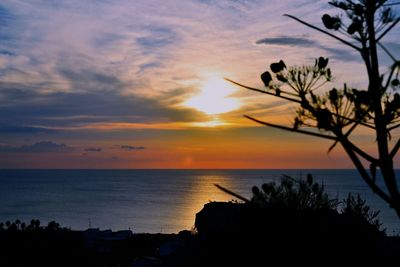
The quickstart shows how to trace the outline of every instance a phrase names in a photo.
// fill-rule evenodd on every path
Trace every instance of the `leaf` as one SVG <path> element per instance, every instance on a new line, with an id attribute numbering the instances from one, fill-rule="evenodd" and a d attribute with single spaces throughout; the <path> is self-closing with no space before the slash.
<path id="1" fill-rule="evenodd" d="M 326 14 L 325 13 L 322 17 L 322 21 L 325 27 L 328 29 L 338 30 L 340 28 L 341 24 L 341 19 L 337 17 L 331 17 L 330 15 Z"/>
<path id="2" fill-rule="evenodd" d="M 329 98 L 332 103 L 334 103 L 334 105 L 337 105 L 338 97 L 338 92 L 336 88 L 333 88 L 333 89 L 329 91 Z"/>
<path id="3" fill-rule="evenodd" d="M 332 116 L 329 110 L 327 109 L 322 109 L 318 110 L 316 115 L 317 123 L 317 127 L 320 129 L 324 129 L 329 130 L 331 126 Z"/>
<path id="4" fill-rule="evenodd" d="M 339 29 L 341 25 L 341 19 L 337 17 L 332 17 L 333 25 L 333 29 L 335 30 L 339 30 Z"/>
<path id="5" fill-rule="evenodd" d="M 281 60 L 280 61 L 276 63 L 272 63 L 270 66 L 270 68 L 273 73 L 277 73 L 281 71 L 285 68 L 286 68 L 286 67 L 285 63 Z"/>
<path id="6" fill-rule="evenodd" d="M 330 81 L 332 77 L 330 68 L 329 67 L 326 71 L 326 77 L 328 81 Z"/>
<path id="7" fill-rule="evenodd" d="M 354 14 L 358 16 L 362 16 L 364 13 L 364 9 L 363 5 L 360 4 L 356 4 L 354 7 Z"/>
<path id="8" fill-rule="evenodd" d="M 357 20 L 354 20 L 350 26 L 348 27 L 347 32 L 348 33 L 351 35 L 357 32 L 361 31 L 362 27 L 362 25 L 361 21 Z"/>
<path id="9" fill-rule="evenodd" d="M 284 83 L 286 83 L 288 81 L 287 78 L 286 78 L 281 74 L 277 74 L 276 77 L 278 80 Z"/>
<path id="10" fill-rule="evenodd" d="M 328 64 L 329 58 L 327 58 L 319 57 L 318 60 L 318 68 L 320 69 L 324 69 Z"/>
<path id="11" fill-rule="evenodd" d="M 391 8 L 387 8 L 385 9 L 384 9 L 381 16 L 382 18 L 382 22 L 383 24 L 387 24 L 391 22 L 395 19 L 393 14 Z"/>
<path id="12" fill-rule="evenodd" d="M 269 86 L 272 80 L 272 78 L 271 74 L 267 71 L 262 74 L 261 75 L 261 79 L 266 87 L 270 87 Z"/>
<path id="13" fill-rule="evenodd" d="M 322 21 L 324 25 L 327 29 L 333 29 L 333 25 L 331 16 L 327 14 L 324 14 L 322 17 Z"/>

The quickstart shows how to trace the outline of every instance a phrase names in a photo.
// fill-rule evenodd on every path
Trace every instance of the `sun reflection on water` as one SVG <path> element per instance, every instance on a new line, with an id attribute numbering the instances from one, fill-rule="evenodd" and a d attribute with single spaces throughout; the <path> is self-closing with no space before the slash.
<path id="1" fill-rule="evenodd" d="M 213 185 L 218 184 L 235 191 L 239 189 L 234 187 L 230 180 L 223 176 L 213 175 L 209 176 L 200 176 L 196 179 L 194 179 L 188 192 L 185 196 L 180 210 L 175 210 L 176 217 L 176 221 L 175 225 L 183 225 L 186 227 L 183 229 L 192 229 L 194 225 L 195 219 L 195 215 L 202 209 L 204 205 L 212 201 L 229 201 L 233 200 L 233 197 L 223 192 Z"/>

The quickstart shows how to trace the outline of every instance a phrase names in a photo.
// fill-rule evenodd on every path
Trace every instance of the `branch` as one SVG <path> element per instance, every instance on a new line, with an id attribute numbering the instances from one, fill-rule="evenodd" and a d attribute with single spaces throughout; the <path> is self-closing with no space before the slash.
<path id="1" fill-rule="evenodd" d="M 396 2 L 392 3 L 384 4 L 381 6 L 391 6 L 400 5 L 400 2 Z"/>
<path id="2" fill-rule="evenodd" d="M 363 178 L 373 191 L 377 194 L 388 203 L 392 205 L 392 199 L 380 188 L 379 188 L 369 176 L 362 165 L 358 158 L 354 152 L 355 152 L 366 158 L 371 160 L 371 162 L 375 163 L 378 161 L 358 148 L 354 145 L 345 137 L 340 140 L 342 145 L 359 171 Z M 243 116 L 258 123 L 264 125 L 271 127 L 295 132 L 323 138 L 337 141 L 338 139 L 334 137 L 317 133 L 310 132 L 306 131 L 279 125 L 269 123 L 261 121 L 246 115 Z M 397 145 L 396 143 L 396 152 L 400 147 L 400 139 Z"/>
<path id="3" fill-rule="evenodd" d="M 251 202 L 248 199 L 242 196 L 227 189 L 217 184 L 214 184 L 216 187 L 224 192 L 229 194 L 245 202 Z"/>
<path id="4" fill-rule="evenodd" d="M 312 25 L 291 15 L 287 14 L 284 14 L 284 16 L 286 16 L 297 21 L 302 24 L 307 26 L 311 28 L 321 32 L 343 43 L 343 44 L 347 45 L 360 52 L 361 52 L 361 49 L 358 47 L 349 42 L 338 37 L 318 27 Z"/>
<path id="5" fill-rule="evenodd" d="M 292 102 L 301 103 L 301 101 L 299 100 L 284 96 L 275 94 L 275 93 L 270 92 L 255 88 L 244 85 L 234 81 L 228 78 L 223 78 L 227 81 L 244 88 L 250 90 L 266 94 L 270 95 L 284 99 L 288 100 Z"/>
<path id="6" fill-rule="evenodd" d="M 400 123 L 398 124 L 397 124 L 388 128 L 388 129 L 386 130 L 391 131 L 399 127 L 400 127 Z"/>
<path id="7" fill-rule="evenodd" d="M 383 32 L 376 40 L 376 42 L 379 42 L 381 38 L 382 39 L 398 22 L 400 22 L 400 17 L 398 18 Z"/>
<path id="8" fill-rule="evenodd" d="M 400 147 L 400 139 L 399 139 L 393 148 L 389 155 L 390 158 L 394 158 L 394 157 L 398 151 Z"/>
<path id="9" fill-rule="evenodd" d="M 365 181 L 372 190 L 375 193 L 390 205 L 393 205 L 393 201 L 391 197 L 379 187 L 378 187 L 374 181 L 368 174 L 364 167 L 357 156 L 352 149 L 350 143 L 349 145 L 348 139 L 343 139 L 342 137 L 341 142 L 341 143 L 343 147 L 356 167 L 364 181 Z"/>
<path id="10" fill-rule="evenodd" d="M 389 86 L 393 75 L 397 67 L 400 67 L 400 61 L 394 61 L 396 62 L 392 65 L 390 73 L 388 78 L 387 79 L 386 84 L 383 89 L 386 91 Z"/>
<path id="11" fill-rule="evenodd" d="M 349 118 L 345 116 L 340 115 L 332 112 L 330 112 L 331 114 L 332 115 L 337 117 L 340 118 L 347 120 L 353 123 L 356 123 L 368 128 L 375 130 L 376 128 L 373 126 L 366 123 L 360 122 L 357 120 Z"/>
<path id="12" fill-rule="evenodd" d="M 361 117 L 360 115 L 360 119 L 356 120 L 349 130 L 345 133 L 345 137 L 348 137 L 351 133 L 357 126 L 361 124 L 362 125 L 363 125 L 361 120 L 367 115 L 370 110 L 371 107 L 369 106 L 367 111 L 363 113 Z M 372 127 L 373 127 L 374 130 L 375 128 L 376 127 L 371 126 Z"/>
<path id="13" fill-rule="evenodd" d="M 282 129 L 288 131 L 300 133 L 318 137 L 328 139 L 337 141 L 336 140 L 338 139 L 335 137 L 318 133 L 311 132 L 285 126 L 274 124 L 262 121 L 259 120 L 254 118 L 247 115 L 244 115 L 245 118 L 252 120 L 260 124 L 275 128 Z"/>
<path id="14" fill-rule="evenodd" d="M 371 156 L 365 152 L 355 145 L 350 141 L 347 139 L 348 144 L 351 146 L 351 149 L 365 159 L 370 162 L 374 164 L 375 165 L 379 166 L 379 160 Z"/>
<path id="15" fill-rule="evenodd" d="M 287 97 L 281 95 L 277 95 L 274 93 L 251 87 L 241 84 L 232 80 L 228 78 L 223 78 L 227 81 L 244 88 L 250 90 L 265 94 L 266 94 L 284 99 L 301 104 L 302 104 L 302 101 L 300 100 L 295 99 Z M 362 122 L 343 116 L 340 115 L 335 113 L 330 112 L 331 114 L 332 115 L 340 118 L 345 119 L 352 122 L 357 123 L 364 126 L 368 128 L 374 129 L 376 128 L 372 126 Z"/>
<path id="16" fill-rule="evenodd" d="M 355 145 L 348 139 L 346 135 L 345 135 L 340 138 L 345 138 L 346 140 L 345 142 L 349 145 L 351 149 L 366 160 L 372 163 L 377 166 L 379 166 L 379 160 L 373 157 L 365 152 Z M 333 145 L 329 148 L 328 153 L 333 149 L 340 140 L 339 139 L 335 141 Z"/>
<path id="17" fill-rule="evenodd" d="M 377 42 L 377 43 L 386 54 L 396 63 L 397 61 L 395 57 L 390 53 L 390 51 L 379 42 Z"/>
<path id="18" fill-rule="evenodd" d="M 344 137 L 347 138 L 351 133 L 358 125 L 361 125 L 374 129 L 376 128 L 372 126 L 361 122 L 360 118 L 359 120 L 355 120 L 353 121 L 354 123 L 350 128 L 345 134 Z M 328 149 L 328 153 L 334 148 L 339 140 L 336 140 L 334 144 Z M 362 117 L 366 115 L 366 114 L 362 116 Z M 347 118 L 345 117 L 344 117 L 345 119 Z"/>

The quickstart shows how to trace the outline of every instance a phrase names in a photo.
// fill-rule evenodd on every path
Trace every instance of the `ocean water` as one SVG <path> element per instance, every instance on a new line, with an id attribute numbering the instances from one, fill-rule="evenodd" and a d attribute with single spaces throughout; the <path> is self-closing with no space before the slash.
<path id="1" fill-rule="evenodd" d="M 76 230 L 83 230 L 90 227 L 115 230 L 130 229 L 134 232 L 165 233 L 174 233 L 193 227 L 196 213 L 209 201 L 228 201 L 234 199 L 214 186 L 214 184 L 219 184 L 246 197 L 251 197 L 251 186 L 273 181 L 278 181 L 283 174 L 305 178 L 308 173 L 312 173 L 316 180 L 324 184 L 328 192 L 333 196 L 344 199 L 350 191 L 361 195 L 373 209 L 381 210 L 380 218 L 388 234 L 400 234 L 400 220 L 392 210 L 370 190 L 355 170 L 0 170 L 0 222 L 18 219 L 29 223 L 31 219 L 38 219 L 44 224 L 54 219 L 63 226 Z M 382 182 L 379 176 L 377 182 Z M 400 177 L 399 170 L 396 177 Z"/>

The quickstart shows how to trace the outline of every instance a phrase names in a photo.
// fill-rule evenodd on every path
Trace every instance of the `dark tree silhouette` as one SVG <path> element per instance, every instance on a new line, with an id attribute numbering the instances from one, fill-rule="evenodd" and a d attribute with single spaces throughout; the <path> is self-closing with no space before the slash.
<path id="1" fill-rule="evenodd" d="M 332 77 L 331 71 L 328 67 L 328 58 L 319 57 L 313 66 L 295 66 L 289 67 L 281 60 L 270 65 L 271 72 L 267 71 L 262 74 L 261 78 L 267 90 L 250 87 L 227 79 L 231 82 L 247 89 L 281 98 L 299 105 L 292 127 L 265 122 L 246 115 L 245 117 L 256 122 L 267 126 L 328 139 L 333 141 L 330 151 L 339 143 L 344 149 L 363 179 L 373 191 L 393 208 L 400 218 L 400 195 L 394 171 L 393 159 L 400 148 L 400 139 L 396 140 L 391 139 L 391 132 L 400 127 L 400 96 L 396 91 L 400 86 L 399 80 L 400 62 L 382 43 L 383 38 L 399 23 L 400 18 L 393 10 L 393 6 L 400 3 L 386 0 L 336 0 L 328 3 L 345 14 L 340 16 L 322 15 L 322 22 L 326 29 L 308 23 L 292 15 L 284 15 L 308 27 L 320 32 L 359 52 L 365 64 L 368 77 L 368 87 L 364 90 L 348 88 L 345 83 L 342 89 L 332 88 L 326 93 L 317 93 L 317 90 L 331 81 Z M 373 131 L 376 136 L 377 150 L 377 158 L 371 155 L 358 146 L 354 144 L 350 137 L 354 130 L 359 127 L 364 127 Z M 381 73 L 379 62 L 378 47 L 391 58 L 393 62 L 385 73 Z M 376 182 L 377 168 L 381 172 L 385 186 L 379 186 Z M 318 131 L 308 130 L 303 128 L 314 128 Z M 394 140 L 394 144 L 390 147 L 390 142 Z"/>

